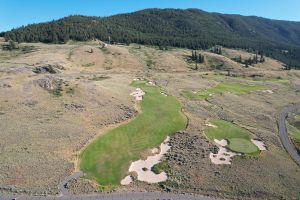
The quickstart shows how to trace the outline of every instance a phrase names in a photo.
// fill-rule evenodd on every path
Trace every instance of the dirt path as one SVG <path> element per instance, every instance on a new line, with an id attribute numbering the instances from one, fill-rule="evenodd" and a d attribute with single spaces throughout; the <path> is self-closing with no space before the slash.
<path id="1" fill-rule="evenodd" d="M 288 131 L 287 130 L 285 121 L 288 115 L 288 113 L 298 110 L 300 110 L 300 103 L 295 104 L 291 105 L 283 109 L 279 115 L 278 122 L 279 134 L 283 145 L 286 150 L 290 155 L 295 162 L 300 166 L 300 156 L 299 156 L 297 151 L 294 146 L 289 137 Z"/>
<path id="2" fill-rule="evenodd" d="M 77 179 L 83 176 L 84 176 L 83 172 L 79 171 L 80 172 L 76 172 L 71 175 L 67 177 L 60 183 L 58 187 L 61 192 L 61 196 L 69 196 L 68 185 L 68 183 L 72 180 Z"/>

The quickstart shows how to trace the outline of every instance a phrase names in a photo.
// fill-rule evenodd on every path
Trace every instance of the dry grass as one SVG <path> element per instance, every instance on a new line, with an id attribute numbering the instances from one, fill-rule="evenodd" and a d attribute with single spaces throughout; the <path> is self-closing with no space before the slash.
<path id="1" fill-rule="evenodd" d="M 190 178 L 181 180 L 189 180 L 186 185 L 195 185 L 203 189 L 194 192 L 204 193 L 213 190 L 217 187 L 232 195 L 240 191 L 251 188 L 251 184 L 259 179 L 262 193 L 272 191 L 279 195 L 290 198 L 295 196 L 296 192 L 295 186 L 300 185 L 297 167 L 282 148 L 277 132 L 276 122 L 278 111 L 287 104 L 295 102 L 299 99 L 300 73 L 293 71 L 278 71 L 281 67 L 280 63 L 271 59 L 267 58 L 266 62 L 258 66 L 246 68 L 223 56 L 216 55 L 209 52 L 205 53 L 206 63 L 197 71 L 192 70 L 184 58 L 192 53 L 185 49 L 174 49 L 167 51 L 161 51 L 155 48 L 142 46 L 141 49 L 130 46 L 109 46 L 105 52 L 99 48 L 97 42 L 83 43 L 72 42 L 64 45 L 26 44 L 21 45 L 33 45 L 37 51 L 10 57 L 9 52 L 0 51 L 0 55 L 6 55 L 5 59 L 0 58 L 0 137 L 0 180 L 1 184 L 45 190 L 51 189 L 57 192 L 57 183 L 73 172 L 77 152 L 90 140 L 100 133 L 106 126 L 128 120 L 125 116 L 130 118 L 134 115 L 128 111 L 134 111 L 134 105 L 129 94 L 132 89 L 129 85 L 133 78 L 140 77 L 146 77 L 157 82 L 167 93 L 178 97 L 182 103 L 184 112 L 189 118 L 189 124 L 187 130 L 199 136 L 203 136 L 204 125 L 206 120 L 212 118 L 233 121 L 240 126 L 249 130 L 254 136 L 265 141 L 269 151 L 263 154 L 256 160 L 234 160 L 231 168 L 220 168 L 212 167 L 208 159 L 194 164 L 195 168 L 190 169 L 180 165 L 170 166 L 172 170 L 178 169 L 182 173 L 190 173 Z M 258 81 L 274 92 L 273 94 L 261 91 L 257 91 L 242 95 L 228 94 L 217 94 L 205 101 L 191 101 L 179 95 L 181 90 L 200 90 L 213 87 L 220 83 L 229 82 L 249 84 L 253 80 L 248 77 L 254 74 L 262 75 Z M 34 66 L 46 64 L 60 64 L 65 68 L 61 73 L 50 75 L 63 81 L 61 96 L 55 97 L 37 84 L 37 80 L 46 78 L 50 74 L 36 74 L 32 72 Z M 213 71 L 221 72 L 226 74 L 229 68 L 233 73 L 246 76 L 233 77 L 215 76 Z M 275 81 L 278 77 L 289 81 L 289 85 Z M 218 169 L 224 178 L 215 178 L 214 173 Z M 229 55 L 245 54 L 241 51 L 232 50 Z M 273 176 L 260 176 L 259 170 Z M 154 64 L 150 69 L 147 65 L 150 59 Z M 143 185 L 135 189 L 148 188 L 152 186 Z M 92 66 L 88 67 L 81 66 L 90 63 L 96 63 Z M 96 77 L 111 77 L 99 81 Z M 218 63 L 223 65 L 219 70 L 215 67 Z M 276 178 L 275 174 L 281 174 L 283 178 Z M 225 180 L 230 180 L 229 186 L 225 185 Z M 190 154 L 186 154 L 184 159 L 189 159 Z M 277 183 L 268 185 L 261 183 Z M 93 53 L 88 52 L 92 47 Z M 185 192 L 190 190 L 185 187 Z"/>

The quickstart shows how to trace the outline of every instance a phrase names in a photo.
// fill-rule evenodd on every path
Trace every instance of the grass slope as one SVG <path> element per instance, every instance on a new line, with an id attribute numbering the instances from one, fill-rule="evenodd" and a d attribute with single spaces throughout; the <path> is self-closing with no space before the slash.
<path id="1" fill-rule="evenodd" d="M 146 92 L 146 94 L 140 104 L 142 111 L 134 120 L 127 124 L 112 130 L 101 136 L 88 146 L 80 156 L 81 160 L 80 165 L 81 170 L 86 173 L 88 177 L 94 179 L 103 186 L 118 185 L 121 179 L 125 177 L 130 166 L 130 162 L 140 159 L 140 154 L 147 149 L 152 148 L 159 145 L 167 136 L 185 128 L 187 121 L 185 116 L 181 112 L 181 106 L 175 97 L 161 95 L 160 88 L 148 85 L 145 82 L 139 81 L 132 83 L 132 86 L 140 88 Z"/>
<path id="2" fill-rule="evenodd" d="M 251 142 L 251 138 L 249 132 L 246 130 L 229 122 L 228 122 L 221 120 L 211 120 L 213 121 L 209 122 L 218 127 L 210 127 L 206 129 L 206 134 L 208 138 L 212 140 L 215 139 L 221 140 L 226 138 L 229 142 L 228 148 L 233 151 L 241 153 L 250 154 L 254 154 L 259 152 L 259 151 L 258 147 Z"/>
<path id="3" fill-rule="evenodd" d="M 194 92 L 185 90 L 181 92 L 182 95 L 187 98 L 194 100 L 200 100 L 207 99 L 211 94 L 215 94 L 225 92 L 230 92 L 239 95 L 248 93 L 254 91 L 262 90 L 266 88 L 265 86 L 259 85 L 240 84 L 236 83 L 219 83 L 217 86 L 206 89 L 208 90 L 199 91 L 195 93 Z"/>
<path id="4" fill-rule="evenodd" d="M 288 131 L 292 138 L 293 139 L 299 142 L 300 142 L 300 130 L 299 123 L 300 125 L 299 121 L 298 123 L 294 123 L 294 124 L 287 123 L 287 125 Z"/>

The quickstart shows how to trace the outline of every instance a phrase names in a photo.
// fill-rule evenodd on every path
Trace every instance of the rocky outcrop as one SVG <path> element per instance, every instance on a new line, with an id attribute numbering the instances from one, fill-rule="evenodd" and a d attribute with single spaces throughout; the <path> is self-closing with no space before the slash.
<path id="1" fill-rule="evenodd" d="M 57 78 L 53 76 L 44 76 L 46 77 L 36 80 L 35 83 L 37 84 L 41 87 L 47 90 L 52 91 L 56 90 L 60 88 L 61 88 L 62 84 L 62 79 Z"/>
<path id="2" fill-rule="evenodd" d="M 39 74 L 46 73 L 55 74 L 60 73 L 60 70 L 64 70 L 65 69 L 62 65 L 56 64 L 46 64 L 44 65 L 36 66 L 33 70 L 34 73 Z"/>

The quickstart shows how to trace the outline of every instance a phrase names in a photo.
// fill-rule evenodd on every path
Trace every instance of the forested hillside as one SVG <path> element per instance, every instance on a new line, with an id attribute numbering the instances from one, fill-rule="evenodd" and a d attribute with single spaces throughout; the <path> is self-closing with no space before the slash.
<path id="1" fill-rule="evenodd" d="M 300 23 L 286 21 L 272 20 L 256 17 L 248 17 L 237 15 L 229 15 L 214 13 L 210 13 L 195 9 L 180 10 L 178 9 L 148 9 L 133 13 L 117 15 L 103 18 L 98 17 L 72 16 L 46 23 L 35 24 L 24 27 L 18 28 L 2 34 L 7 40 L 12 40 L 20 42 L 32 42 L 63 43 L 69 40 L 85 41 L 95 39 L 120 43 L 136 43 L 153 45 L 172 46 L 189 48 L 193 49 L 200 48 L 208 48 L 214 45 L 222 45 L 228 47 L 250 49 L 262 51 L 267 55 L 278 59 L 291 66 L 296 67 L 300 66 Z"/>

